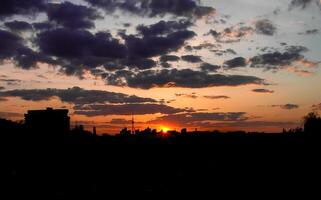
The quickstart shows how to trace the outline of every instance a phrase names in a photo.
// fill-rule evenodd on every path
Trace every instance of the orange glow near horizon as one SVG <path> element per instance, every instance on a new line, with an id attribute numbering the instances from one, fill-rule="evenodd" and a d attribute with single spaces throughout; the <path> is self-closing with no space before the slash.
<path id="1" fill-rule="evenodd" d="M 160 128 L 159 128 L 162 132 L 166 133 L 170 130 L 172 130 L 168 127 L 164 126 L 160 126 Z"/>

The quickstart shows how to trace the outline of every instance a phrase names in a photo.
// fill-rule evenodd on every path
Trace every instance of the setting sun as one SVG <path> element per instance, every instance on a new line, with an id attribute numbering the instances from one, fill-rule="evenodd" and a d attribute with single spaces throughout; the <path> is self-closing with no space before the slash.
<path id="1" fill-rule="evenodd" d="M 163 126 L 161 126 L 160 129 L 162 132 L 167 133 L 170 129 L 170 128 Z"/>

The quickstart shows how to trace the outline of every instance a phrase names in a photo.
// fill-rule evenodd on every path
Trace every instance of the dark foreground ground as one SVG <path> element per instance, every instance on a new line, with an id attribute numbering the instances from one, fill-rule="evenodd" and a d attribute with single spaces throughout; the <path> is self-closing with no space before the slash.
<path id="1" fill-rule="evenodd" d="M 195 197 L 195 199 L 219 199 L 251 197 L 256 199 L 269 198 L 292 198 L 317 199 L 320 194 L 320 166 L 319 139 L 308 138 L 303 135 L 275 135 L 237 136 L 207 135 L 181 136 L 170 138 L 123 137 L 72 137 L 54 138 L 35 136 L 18 135 L 14 137 L 5 137 L 1 139 L 1 199 L 27 199 L 32 198 L 53 199 L 110 199 L 144 197 L 152 199 L 159 197 L 166 199 L 173 197 Z"/>

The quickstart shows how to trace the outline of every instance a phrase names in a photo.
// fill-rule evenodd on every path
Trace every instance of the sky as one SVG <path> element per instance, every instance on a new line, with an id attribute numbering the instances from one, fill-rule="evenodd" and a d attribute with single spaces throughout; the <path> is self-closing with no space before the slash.
<path id="1" fill-rule="evenodd" d="M 99 134 L 106 133 L 114 134 L 124 127 L 130 128 L 133 117 L 136 129 L 147 128 L 178 130 L 185 127 L 189 130 L 213 130 L 230 131 L 237 130 L 275 132 L 302 126 L 303 118 L 308 112 L 321 110 L 321 75 L 320 71 L 321 53 L 321 1 L 315 0 L 177 0 L 33 0 L 26 1 L 12 0 L 1 0 L 0 7 L 0 117 L 18 121 L 23 119 L 23 114 L 32 109 L 44 109 L 48 107 L 69 109 L 72 125 L 82 124 L 89 130 L 95 125 Z"/>

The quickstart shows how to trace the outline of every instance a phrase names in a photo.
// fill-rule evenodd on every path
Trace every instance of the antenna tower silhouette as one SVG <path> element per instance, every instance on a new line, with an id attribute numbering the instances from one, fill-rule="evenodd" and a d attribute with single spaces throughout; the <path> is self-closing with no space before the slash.
<path id="1" fill-rule="evenodd" d="M 134 125 L 135 121 L 134 123 L 134 116 L 132 114 L 132 122 L 131 120 L 132 125 L 131 130 L 132 134 L 135 134 L 135 130 Z"/>

